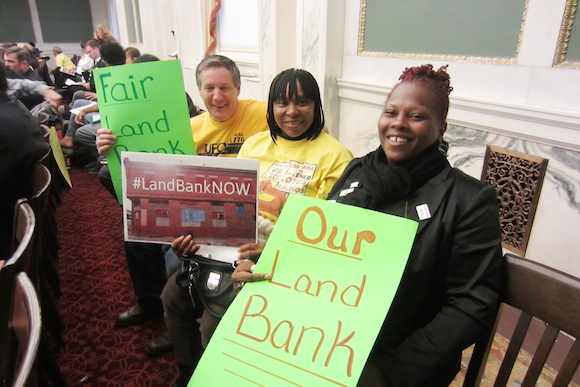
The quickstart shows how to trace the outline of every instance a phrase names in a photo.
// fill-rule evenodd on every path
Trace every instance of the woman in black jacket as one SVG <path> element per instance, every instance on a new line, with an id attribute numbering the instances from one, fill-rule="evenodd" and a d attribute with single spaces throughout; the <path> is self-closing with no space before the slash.
<path id="1" fill-rule="evenodd" d="M 443 139 L 447 124 L 446 118 L 449 105 L 450 79 L 444 66 L 435 72 L 430 64 L 405 70 L 389 95 L 378 123 L 380 148 L 351 162 L 329 195 L 328 199 L 419 221 L 419 228 L 398 290 L 359 382 L 359 386 L 448 386 L 458 372 L 462 351 L 484 335 L 491 327 L 498 306 L 503 267 L 498 210 L 495 190 L 451 167 L 446 158 L 447 145 Z M 259 276 L 248 272 L 248 265 L 240 265 L 232 277 L 236 281 L 256 280 Z"/>

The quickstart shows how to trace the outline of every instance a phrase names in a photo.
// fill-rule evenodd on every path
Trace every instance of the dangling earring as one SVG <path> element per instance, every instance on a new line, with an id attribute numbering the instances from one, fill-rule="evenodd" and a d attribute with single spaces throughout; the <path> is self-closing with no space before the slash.
<path id="1" fill-rule="evenodd" d="M 449 143 L 442 139 L 439 145 L 438 144 L 438 149 L 441 154 L 446 157 L 448 156 Z"/>

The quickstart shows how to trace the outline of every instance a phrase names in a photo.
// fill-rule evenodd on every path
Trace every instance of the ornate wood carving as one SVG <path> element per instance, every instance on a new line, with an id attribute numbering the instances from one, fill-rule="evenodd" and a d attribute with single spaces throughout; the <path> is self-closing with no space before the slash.
<path id="1" fill-rule="evenodd" d="M 525 256 L 525 254 L 542 185 L 547 166 L 548 160 L 543 158 L 495 146 L 487 146 L 481 180 L 496 188 L 500 214 L 500 220 L 502 232 L 502 243 L 503 247 L 513 251 L 520 255 Z"/>

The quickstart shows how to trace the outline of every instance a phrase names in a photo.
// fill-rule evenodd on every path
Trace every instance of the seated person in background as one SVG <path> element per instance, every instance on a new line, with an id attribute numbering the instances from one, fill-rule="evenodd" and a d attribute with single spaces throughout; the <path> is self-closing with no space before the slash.
<path id="1" fill-rule="evenodd" d="M 20 46 L 28 50 L 31 56 L 33 63 L 31 63 L 31 66 L 34 70 L 41 78 L 46 84 L 50 86 L 54 86 L 54 83 L 50 73 L 50 70 L 47 63 L 50 59 L 50 57 L 46 55 L 42 55 L 42 51 L 37 48 L 34 42 L 28 42 L 30 43 L 25 43 Z"/>
<path id="2" fill-rule="evenodd" d="M 69 119 L 69 113 L 70 109 L 69 106 L 74 93 L 73 89 L 68 90 L 69 86 L 78 86 L 87 81 L 83 78 L 86 74 L 87 78 L 95 64 L 94 60 L 86 53 L 85 47 L 90 38 L 83 38 L 80 42 L 81 52 L 81 56 L 74 55 L 72 59 L 71 59 L 76 66 L 74 74 L 60 73 L 61 83 L 56 88 L 63 96 L 65 103 L 60 107 L 59 112 L 64 119 Z M 82 90 L 77 87 L 76 90 Z M 67 83 L 67 77 L 69 80 Z"/>
<path id="3" fill-rule="evenodd" d="M 93 39 L 97 40 L 101 44 L 105 42 L 112 42 L 117 43 L 117 41 L 113 35 L 110 29 L 101 24 L 98 24 L 95 28 L 94 32 Z"/>
<path id="4" fill-rule="evenodd" d="M 87 55 L 92 61 L 93 65 L 90 69 L 83 72 L 82 75 L 82 81 L 78 82 L 75 84 L 70 85 L 62 91 L 64 99 L 68 101 L 72 104 L 76 99 L 83 99 L 96 100 L 97 97 L 92 72 L 93 69 L 105 67 L 105 63 L 101 58 L 101 45 L 97 40 L 91 39 L 85 43 L 85 51 Z"/>
<path id="5" fill-rule="evenodd" d="M 32 114 L 39 122 L 44 122 L 49 121 L 54 122 L 58 121 L 58 114 L 56 108 L 60 103 L 61 97 L 56 92 L 48 90 L 48 86 L 45 82 L 41 80 L 37 73 L 31 69 L 28 60 L 31 58 L 26 49 L 13 46 L 6 50 L 5 57 L 7 65 L 6 74 L 9 80 L 9 84 L 10 88 L 9 93 L 19 100 Z"/>
<path id="6" fill-rule="evenodd" d="M 450 80 L 445 66 L 434 72 L 431 64 L 405 69 L 398 83 L 389 94 L 378 122 L 379 148 L 363 157 L 352 161 L 329 195 L 331 200 L 419 221 L 419 228 L 401 282 L 358 384 L 362 386 L 448 386 L 459 370 L 462 351 L 490 331 L 498 307 L 503 267 L 498 208 L 495 189 L 451 167 L 446 158 L 447 144 L 443 139 L 447 124 L 446 119 L 449 106 Z M 237 267 L 232 277 L 234 283 L 264 279 L 265 274 L 250 273 L 250 262 L 244 262 Z M 430 209 L 428 217 L 419 216 L 418 206 Z"/>
<path id="7" fill-rule="evenodd" d="M 101 127 L 100 122 L 92 122 L 89 116 L 89 121 L 85 121 L 87 114 L 98 112 L 98 103 L 83 110 L 77 115 L 72 114 L 70 120 L 69 126 L 60 142 L 61 146 L 71 148 L 75 139 L 81 144 L 85 145 L 90 148 L 90 152 L 93 156 L 92 158 L 96 161 L 98 155 L 96 151 L 96 131 Z M 103 61 L 105 67 L 125 64 L 125 52 L 120 44 L 113 42 L 106 42 L 100 47 L 99 51 Z M 94 100 L 78 98 L 72 103 L 71 107 L 73 108 L 85 106 Z M 77 137 L 77 130 L 83 126 L 83 132 Z M 95 166 L 94 173 L 99 173 Z"/>
<path id="8" fill-rule="evenodd" d="M 76 66 L 68 56 L 64 54 L 61 48 L 56 45 L 53 49 L 53 54 L 55 58 L 56 66 L 52 71 L 55 81 L 55 88 L 60 89 L 64 86 L 67 79 L 71 79 L 74 75 L 76 71 Z"/>
<path id="9" fill-rule="evenodd" d="M 196 68 L 196 79 L 198 88 L 207 110 L 191 119 L 191 128 L 198 155 L 226 157 L 236 157 L 243 142 L 249 137 L 268 128 L 266 120 L 266 103 L 252 100 L 239 100 L 241 81 L 239 69 L 231 59 L 220 55 L 212 55 L 203 59 Z M 125 242 L 126 257 L 137 303 L 115 317 L 115 326 L 120 327 L 141 324 L 158 315 L 163 313 L 160 296 L 167 279 L 167 274 L 171 275 L 177 268 L 166 268 L 164 252 L 159 245 L 143 243 Z M 147 353 L 152 355 L 165 353 L 171 350 L 171 344 L 167 332 L 153 339 L 147 347 Z M 110 130 L 102 128 L 98 133 L 97 145 L 101 155 L 114 144 L 116 137 Z"/>
<path id="10" fill-rule="evenodd" d="M 91 40 L 90 38 L 83 38 L 80 43 L 81 51 L 81 55 L 76 64 L 76 74 L 80 81 L 81 77 L 82 78 L 84 73 L 88 73 L 94 66 L 95 62 L 86 52 L 85 48 L 87 42 Z"/>
<path id="11" fill-rule="evenodd" d="M 126 64 L 130 64 L 135 62 L 135 61 L 141 54 L 139 50 L 137 48 L 133 47 L 125 47 L 126 57 Z"/>
<path id="12" fill-rule="evenodd" d="M 260 187 L 268 187 L 267 191 L 260 190 L 258 207 L 260 216 L 259 226 L 270 231 L 278 217 L 290 192 L 325 199 L 346 166 L 353 158 L 351 152 L 323 130 L 325 122 L 319 88 L 315 79 L 309 72 L 299 69 L 289 69 L 278 74 L 272 82 L 269 93 L 267 117 L 270 132 L 261 132 L 249 138 L 239 151 L 238 158 L 251 158 L 259 160 Z M 195 310 L 187 290 L 178 286 L 175 273 L 167 282 L 162 294 L 166 324 L 174 345 L 176 358 L 180 365 L 181 374 L 177 386 L 185 386 L 195 367 L 202 350 L 207 344 L 222 316 L 230 302 L 221 305 L 209 303 L 196 323 L 193 317 L 200 312 Z M 171 246 L 177 256 L 194 254 L 199 247 L 195 245 L 192 235 L 178 237 Z M 247 259 L 261 253 L 264 242 L 241 245 L 239 259 Z M 285 167 L 291 162 L 305 166 L 298 173 L 305 175 L 303 179 L 292 178 L 298 172 Z M 276 174 L 276 180 L 268 180 L 268 171 L 274 168 L 288 172 Z M 291 187 L 281 185 L 289 176 L 294 182 Z M 196 332 L 198 323 L 201 334 L 201 343 Z M 272 197 L 278 198 L 273 204 Z"/>
<path id="13" fill-rule="evenodd" d="M 47 62 L 50 58 L 47 56 L 43 56 L 41 51 L 37 48 L 34 42 L 24 43 L 26 42 L 21 42 L 17 44 L 17 46 L 26 50 L 29 55 L 28 60 L 30 67 L 38 76 L 44 82 L 49 86 L 53 86 L 53 81 L 50 75 L 50 72 L 47 65 Z"/>
<path id="14" fill-rule="evenodd" d="M 30 66 L 35 71 L 39 69 L 40 65 L 41 55 L 41 51 L 34 46 L 30 43 L 20 42 L 21 43 L 17 43 L 17 46 L 26 50 L 30 56 L 29 60 Z"/>
<path id="15" fill-rule="evenodd" d="M 56 66 L 59 68 L 63 68 L 69 72 L 73 72 L 77 69 L 75 65 L 69 57 L 65 54 L 63 52 L 61 48 L 57 46 L 56 45 L 53 49 L 53 53 L 55 57 Z"/>
<path id="16" fill-rule="evenodd" d="M 37 123 L 29 111 L 7 94 L 8 84 L 4 64 L 0 60 L 0 120 L 1 124 L 0 139 L 0 259 L 7 259 L 12 253 L 12 231 L 14 207 L 17 200 L 28 195 L 32 187 L 32 173 L 34 165 L 45 155 L 49 148 L 48 144 L 44 139 Z"/>
<path id="17" fill-rule="evenodd" d="M 23 76 L 24 78 L 35 81 L 42 81 L 41 77 L 35 72 L 31 66 L 32 57 L 31 57 L 29 52 L 25 49 L 17 46 L 13 46 L 5 50 L 4 57 L 4 63 L 6 67 Z"/>
<path id="18" fill-rule="evenodd" d="M 34 81 L 42 81 L 41 77 L 33 70 L 30 64 L 31 58 L 30 54 L 26 49 L 16 46 L 8 47 L 4 54 L 4 63 L 7 69 L 11 70 L 15 75 L 8 74 L 9 77 L 22 77 Z M 20 100 L 28 109 L 32 109 L 35 106 L 43 102 L 43 97 L 36 95 L 20 98 Z"/>

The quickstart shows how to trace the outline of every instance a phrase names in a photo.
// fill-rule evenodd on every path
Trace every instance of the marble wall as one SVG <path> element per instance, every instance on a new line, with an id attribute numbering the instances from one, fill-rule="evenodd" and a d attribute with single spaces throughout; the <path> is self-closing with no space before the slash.
<path id="1" fill-rule="evenodd" d="M 578 235 L 580 228 L 580 152 L 565 149 L 515 138 L 485 132 L 460 126 L 450 125 L 445 137 L 451 143 L 449 160 L 453 166 L 461 169 L 478 179 L 481 175 L 486 144 L 490 144 L 548 159 L 548 165 L 542 188 L 526 253 L 527 257 L 580 278 L 580 260 L 577 253 L 580 249 L 580 242 Z"/>

